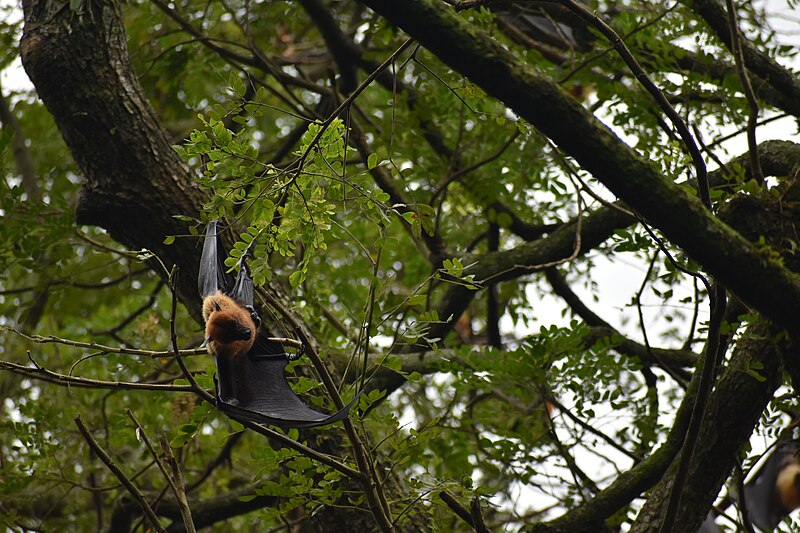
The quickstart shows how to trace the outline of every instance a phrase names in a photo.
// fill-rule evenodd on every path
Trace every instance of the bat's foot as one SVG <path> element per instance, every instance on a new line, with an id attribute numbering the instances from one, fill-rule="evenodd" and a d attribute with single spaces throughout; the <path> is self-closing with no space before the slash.
<path id="1" fill-rule="evenodd" d="M 255 324 L 257 329 L 259 328 L 261 324 L 261 320 L 259 315 L 252 305 L 244 305 L 245 308 L 249 313 Z"/>
<path id="2" fill-rule="evenodd" d="M 240 403 L 238 399 L 236 398 L 231 398 L 227 399 L 220 397 L 220 399 L 223 403 L 234 406 L 238 406 Z"/>
<path id="3" fill-rule="evenodd" d="M 295 361 L 299 359 L 304 355 L 305 349 L 305 344 L 301 344 L 301 346 L 297 352 L 293 354 L 291 354 L 287 353 L 287 357 L 289 361 Z"/>

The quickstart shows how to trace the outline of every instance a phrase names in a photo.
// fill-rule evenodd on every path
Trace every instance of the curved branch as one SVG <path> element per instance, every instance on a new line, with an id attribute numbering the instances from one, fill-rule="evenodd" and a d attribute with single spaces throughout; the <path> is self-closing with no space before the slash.
<path id="1" fill-rule="evenodd" d="M 127 382 L 98 380 L 67 375 L 54 372 L 38 366 L 34 368 L 7 361 L 0 361 L 0 369 L 4 369 L 22 376 L 63 386 L 102 389 L 163 391 L 176 392 L 195 392 L 192 386 L 170 385 L 159 383 Z"/>
<path id="2" fill-rule="evenodd" d="M 800 82 L 795 74 L 779 64 L 765 53 L 752 46 L 749 42 L 742 40 L 741 45 L 744 62 L 747 68 L 774 87 L 786 97 L 795 102 L 800 101 Z M 731 32 L 726 12 L 722 4 L 716 0 L 690 0 L 687 4 L 702 17 L 719 39 L 731 50 L 732 45 L 731 38 Z"/>
<path id="3" fill-rule="evenodd" d="M 478 31 L 456 14 L 432 0 L 410 0 L 400 3 L 389 0 L 362 0 L 365 4 L 405 30 L 452 68 L 468 77 L 489 94 L 500 100 L 550 138 L 621 199 L 647 219 L 736 294 L 769 318 L 793 330 L 798 327 L 794 317 L 800 315 L 800 277 L 787 269 L 757 246 L 719 220 L 684 188 L 657 172 L 653 165 L 639 156 L 613 133 L 553 82 L 540 76 L 487 35 Z"/>

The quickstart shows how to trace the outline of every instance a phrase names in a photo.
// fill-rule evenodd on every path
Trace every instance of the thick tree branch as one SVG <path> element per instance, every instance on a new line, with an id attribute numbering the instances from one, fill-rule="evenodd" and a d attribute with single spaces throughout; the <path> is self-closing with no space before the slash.
<path id="1" fill-rule="evenodd" d="M 729 365 L 721 375 L 707 405 L 684 487 L 673 531 L 696 531 L 737 460 L 738 453 L 748 440 L 758 419 L 780 383 L 780 360 L 787 357 L 796 359 L 800 353 L 796 345 L 779 346 L 773 340 L 778 331 L 774 326 L 761 322 L 750 327 L 737 345 Z M 665 513 L 669 494 L 677 472 L 679 462 L 676 458 L 663 478 L 653 489 L 631 531 L 638 533 L 658 531 Z"/>
<path id="2" fill-rule="evenodd" d="M 742 40 L 741 45 L 744 62 L 748 69 L 770 84 L 786 97 L 795 102 L 800 101 L 800 80 L 790 71 L 779 64 L 767 54 L 752 46 L 749 42 Z M 732 46 L 730 27 L 724 6 L 716 0 L 687 0 L 686 4 L 701 16 L 720 40 L 731 50 Z"/>
<path id="3" fill-rule="evenodd" d="M 479 32 L 445 6 L 431 0 L 409 0 L 401 4 L 390 0 L 364 0 L 364 3 L 412 35 L 452 68 L 471 79 L 489 94 L 499 99 L 549 137 L 620 198 L 656 226 L 725 285 L 762 313 L 789 328 L 798 327 L 793 317 L 800 314 L 800 278 L 715 217 L 691 194 L 659 173 L 554 83 L 538 75 L 484 33 Z"/>
<path id="4" fill-rule="evenodd" d="M 51 113 L 85 180 L 77 205 L 76 218 L 79 223 L 105 227 L 114 239 L 133 249 L 147 248 L 156 254 L 168 267 L 177 263 L 184 265 L 184 271 L 196 272 L 200 253 L 195 239 L 177 239 L 171 247 L 164 244 L 165 235 L 180 235 L 186 232 L 184 225 L 171 216 L 177 214 L 196 216 L 205 196 L 191 183 L 190 174 L 174 152 L 139 84 L 128 57 L 126 38 L 119 6 L 116 2 L 85 3 L 92 13 L 79 18 L 73 16 L 68 2 L 31 0 L 23 3 L 25 26 L 20 46 L 23 64 L 40 97 Z M 190 276 L 184 276 L 179 292 L 183 300 L 199 318 L 199 299 L 195 285 Z"/>

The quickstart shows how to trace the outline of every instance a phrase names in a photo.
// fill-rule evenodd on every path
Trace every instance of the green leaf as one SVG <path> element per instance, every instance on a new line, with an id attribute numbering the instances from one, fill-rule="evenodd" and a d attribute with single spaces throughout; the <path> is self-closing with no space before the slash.
<path id="1" fill-rule="evenodd" d="M 289 276 L 289 281 L 292 288 L 296 288 L 302 284 L 305 279 L 305 272 L 302 270 L 298 270 L 294 272 Z"/>

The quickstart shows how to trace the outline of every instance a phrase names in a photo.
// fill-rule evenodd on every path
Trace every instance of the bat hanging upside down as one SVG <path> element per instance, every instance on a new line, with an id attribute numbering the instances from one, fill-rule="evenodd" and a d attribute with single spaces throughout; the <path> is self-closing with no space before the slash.
<path id="1" fill-rule="evenodd" d="M 198 278 L 198 289 L 203 299 L 203 317 L 206 323 L 205 343 L 216 361 L 219 383 L 216 406 L 234 419 L 287 427 L 310 427 L 331 424 L 348 416 L 349 410 L 361 393 L 336 413 L 329 415 L 311 409 L 296 396 L 286 380 L 285 369 L 289 357 L 281 344 L 258 333 L 260 318 L 254 308 L 254 286 L 243 257 L 235 283 L 224 264 L 226 256 L 218 232 L 218 221 L 210 221 L 207 227 Z"/>
<path id="2" fill-rule="evenodd" d="M 800 444 L 796 441 L 786 441 L 777 445 L 775 449 L 757 474 L 744 487 L 745 502 L 751 522 L 763 531 L 772 531 L 783 519 L 800 506 Z"/>

